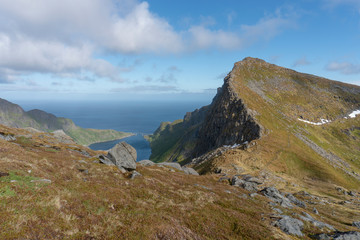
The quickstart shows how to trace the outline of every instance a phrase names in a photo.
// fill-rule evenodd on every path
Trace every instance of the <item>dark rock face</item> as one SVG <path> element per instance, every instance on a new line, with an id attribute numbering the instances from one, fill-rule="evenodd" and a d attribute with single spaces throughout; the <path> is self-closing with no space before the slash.
<path id="1" fill-rule="evenodd" d="M 231 73 L 225 78 L 223 87 L 219 90 L 209 109 L 199 131 L 198 137 L 199 139 L 195 154 L 198 156 L 211 150 L 226 145 L 233 145 L 260 138 L 262 127 L 256 122 L 252 113 L 248 110 L 239 96 L 235 92 L 231 82 Z"/>
<path id="2" fill-rule="evenodd" d="M 127 170 L 135 170 L 136 168 L 136 161 L 137 155 L 136 151 L 132 146 L 125 142 L 121 142 L 117 144 L 108 152 L 107 158 L 111 160 L 118 168 L 123 168 Z"/>
<path id="3" fill-rule="evenodd" d="M 298 236 L 300 237 L 304 235 L 303 234 L 301 231 L 304 225 L 303 222 L 297 219 L 284 215 L 282 218 L 275 222 L 275 226 L 279 227 L 282 231 L 288 234 Z"/>

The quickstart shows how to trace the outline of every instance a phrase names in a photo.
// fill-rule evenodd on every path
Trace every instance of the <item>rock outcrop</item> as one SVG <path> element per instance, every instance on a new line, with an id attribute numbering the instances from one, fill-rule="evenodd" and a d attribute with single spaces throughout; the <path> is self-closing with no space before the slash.
<path id="1" fill-rule="evenodd" d="M 136 150 L 132 146 L 125 142 L 121 142 L 117 144 L 108 152 L 107 158 L 112 162 L 119 168 L 123 168 L 127 170 L 135 170 L 136 168 L 136 162 L 137 154 Z"/>

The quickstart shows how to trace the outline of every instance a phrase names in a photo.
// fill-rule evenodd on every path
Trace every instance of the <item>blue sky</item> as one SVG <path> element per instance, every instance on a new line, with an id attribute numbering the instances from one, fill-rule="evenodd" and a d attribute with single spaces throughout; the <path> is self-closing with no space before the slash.
<path id="1" fill-rule="evenodd" d="M 195 99 L 211 99 L 222 84 L 224 76 L 232 69 L 234 62 L 239 61 L 248 56 L 260 58 L 278 65 L 340 81 L 360 85 L 360 0 L 278 0 L 272 1 L 264 0 L 244 1 L 234 0 L 212 1 L 199 0 L 195 1 L 157 0 L 144 2 L 133 0 L 32 0 L 0 0 L 0 97 L 14 101 L 19 100 L 86 100 L 179 99 L 191 101 Z"/>

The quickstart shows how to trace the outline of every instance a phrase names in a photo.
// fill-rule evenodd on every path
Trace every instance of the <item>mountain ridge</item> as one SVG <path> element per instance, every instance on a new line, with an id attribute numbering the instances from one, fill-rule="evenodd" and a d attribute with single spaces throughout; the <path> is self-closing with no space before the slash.
<path id="1" fill-rule="evenodd" d="M 22 128 L 26 128 L 28 127 L 47 132 L 52 132 L 58 130 L 62 130 L 79 144 L 88 145 L 99 142 L 109 141 L 119 139 L 133 135 L 132 133 L 127 133 L 116 131 L 111 129 L 103 130 L 97 129 L 83 128 L 76 126 L 72 120 L 67 118 L 57 117 L 55 115 L 46 112 L 42 110 L 36 109 L 25 111 L 18 105 L 4 99 L 0 99 L 0 124 L 12 127 Z"/>

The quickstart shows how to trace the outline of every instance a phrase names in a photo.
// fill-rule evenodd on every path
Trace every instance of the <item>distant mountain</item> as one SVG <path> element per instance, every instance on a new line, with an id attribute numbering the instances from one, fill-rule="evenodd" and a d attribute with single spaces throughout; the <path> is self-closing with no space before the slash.
<path id="1" fill-rule="evenodd" d="M 360 87 L 330 80 L 312 75 L 297 72 L 293 70 L 277 66 L 256 58 L 247 58 L 236 63 L 233 69 L 224 80 L 224 84 L 220 89 L 210 105 L 185 115 L 184 119 L 169 123 L 164 123 L 148 138 L 151 144 L 152 150 L 151 160 L 158 161 L 175 161 L 193 166 L 199 171 L 204 173 L 229 166 L 236 165 L 245 169 L 258 169 L 262 171 L 269 170 L 275 172 L 281 172 L 288 177 L 297 178 L 313 178 L 325 181 L 331 181 L 349 186 L 356 186 L 360 181 L 360 116 L 351 118 L 349 114 L 360 109 Z"/>
<path id="2" fill-rule="evenodd" d="M 30 127 L 41 131 L 50 132 L 58 130 L 62 130 L 79 144 L 85 145 L 89 145 L 93 143 L 113 140 L 123 138 L 133 134 L 129 133 L 119 132 L 111 129 L 107 130 L 87 129 L 76 126 L 72 120 L 70 119 L 59 117 L 41 110 L 35 109 L 26 112 L 18 105 L 0 98 L 0 124 L 12 127 L 21 128 L 25 128 Z"/>

